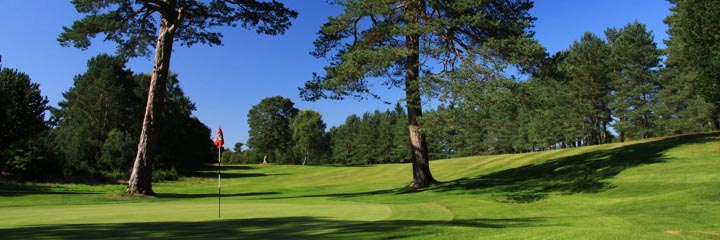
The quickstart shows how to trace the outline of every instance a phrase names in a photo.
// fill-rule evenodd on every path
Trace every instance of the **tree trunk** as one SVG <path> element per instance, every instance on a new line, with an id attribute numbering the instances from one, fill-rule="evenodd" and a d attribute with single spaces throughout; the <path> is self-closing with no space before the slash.
<path id="1" fill-rule="evenodd" d="M 618 130 L 619 136 L 619 141 L 621 142 L 625 142 L 625 132 L 624 130 L 620 130 L 619 132 Z M 625 120 L 625 116 L 623 115 L 619 117 L 619 123 L 623 123 Z"/>
<path id="2" fill-rule="evenodd" d="M 169 66 L 175 29 L 175 22 L 177 18 L 173 19 L 169 19 L 163 16 L 161 20 L 161 25 L 159 30 L 154 61 L 153 71 L 149 88 L 146 108 L 143 120 L 143 124 L 136 156 L 128 183 L 127 193 L 131 195 L 147 195 L 151 196 L 155 194 L 152 189 L 152 184 L 153 160 L 157 154 L 158 145 L 159 123 L 164 102 L 164 97 L 167 86 L 166 85 L 169 70 Z"/>
<path id="3" fill-rule="evenodd" d="M 306 146 L 305 152 L 304 154 L 304 158 L 302 164 L 303 166 L 306 165 L 307 160 L 309 155 L 309 147 Z"/>
<path id="4" fill-rule="evenodd" d="M 420 44 L 419 42 L 420 36 L 416 34 L 406 36 L 406 47 L 411 53 L 407 58 L 405 67 L 406 73 L 405 79 L 406 87 L 406 96 L 411 148 L 412 152 L 411 159 L 413 171 L 413 180 L 409 186 L 412 188 L 425 188 L 437 182 L 433 177 L 430 171 L 428 149 L 425 135 L 419 131 L 420 126 L 417 120 L 417 118 L 422 116 L 421 96 L 419 86 L 419 58 Z M 419 23 L 421 11 L 424 11 L 424 1 L 415 1 L 409 3 L 408 11 L 413 11 L 410 23 Z"/>

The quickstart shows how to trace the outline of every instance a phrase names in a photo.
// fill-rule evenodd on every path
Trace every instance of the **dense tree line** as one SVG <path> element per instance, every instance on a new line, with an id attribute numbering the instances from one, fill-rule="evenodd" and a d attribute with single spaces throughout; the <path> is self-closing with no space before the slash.
<path id="1" fill-rule="evenodd" d="M 265 98 L 256 105 L 252 107 L 248 114 L 249 136 L 247 144 L 249 150 L 242 151 L 243 143 L 236 143 L 234 149 L 224 155 L 223 161 L 231 163 L 258 163 L 299 164 L 325 164 L 330 154 L 328 136 L 326 132 L 326 125 L 318 112 L 311 110 L 298 110 L 290 99 L 279 96 Z"/>
<path id="2" fill-rule="evenodd" d="M 367 112 L 361 116 L 353 115 L 349 116 L 344 123 L 336 127 L 332 127 L 329 131 L 331 154 L 329 162 L 335 164 L 357 165 L 364 164 L 396 163 L 409 162 L 411 157 L 410 155 L 407 117 L 405 112 L 401 106 L 397 104 L 394 110 Z"/>
<path id="3" fill-rule="evenodd" d="M 2 123 L 6 129 L 16 129 L 21 135 L 8 130 L 3 138 L 2 159 L 3 175 L 16 178 L 40 179 L 49 177 L 76 178 L 88 178 L 100 180 L 127 179 L 136 151 L 144 104 L 147 100 L 146 94 L 151 77 L 146 74 L 136 74 L 125 68 L 126 58 L 103 54 L 89 59 L 87 72 L 74 77 L 74 85 L 62 96 L 66 99 L 59 103 L 59 108 L 50 109 L 46 106 L 47 100 L 41 97 L 37 84 L 31 83 L 27 75 L 8 69 L 2 69 L 3 94 L 10 102 L 3 101 L 3 109 L 16 111 L 5 111 Z M 213 159 L 209 128 L 192 116 L 195 106 L 178 85 L 177 75 L 171 75 L 166 86 L 165 104 L 160 121 L 168 127 L 160 131 L 161 145 L 154 163 L 158 179 L 176 178 L 181 173 L 193 170 Z M 49 109 L 52 114 L 49 124 L 44 121 L 44 112 Z"/>
<path id="4" fill-rule="evenodd" d="M 318 112 L 311 110 L 297 110 L 290 99 L 279 96 L 265 98 L 248 112 L 248 122 L 250 126 L 248 145 L 249 149 L 243 150 L 244 143 L 237 143 L 232 151 L 226 152 L 223 156 L 223 161 L 230 163 L 261 163 L 265 160 L 269 163 L 286 164 L 328 164 L 355 165 L 408 162 L 411 156 L 409 148 L 407 116 L 400 104 L 396 105 L 394 110 L 378 111 L 365 113 L 361 116 L 350 115 L 342 125 L 332 127 L 326 132 L 327 126 Z"/>
<path id="5" fill-rule="evenodd" d="M 588 32 L 566 50 L 546 58 L 527 80 L 522 81 L 500 75 L 490 79 L 476 80 L 464 85 L 463 100 L 444 103 L 438 108 L 427 113 L 425 119 L 425 129 L 430 137 L 431 155 L 434 159 L 485 154 L 513 153 L 599 144 L 675 134 L 717 130 L 713 124 L 717 120 L 712 103 L 705 101 L 696 89 L 696 73 L 690 70 L 673 53 L 674 44 L 670 41 L 670 50 L 665 63 L 666 67 L 661 66 L 661 51 L 653 41 L 653 34 L 642 24 L 634 22 L 620 29 L 607 29 L 604 39 Z"/>

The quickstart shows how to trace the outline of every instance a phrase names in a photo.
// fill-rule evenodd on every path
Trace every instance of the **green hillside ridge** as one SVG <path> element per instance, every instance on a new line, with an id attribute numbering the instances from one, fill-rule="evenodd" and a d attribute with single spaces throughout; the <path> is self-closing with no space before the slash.
<path id="1" fill-rule="evenodd" d="M 432 161 L 431 166 L 434 176 L 442 183 L 422 191 L 409 191 L 404 188 L 411 180 L 409 164 L 394 164 L 344 167 L 338 166 L 242 165 L 223 166 L 222 194 L 222 218 L 218 221 L 217 176 L 214 169 L 198 172 L 196 176 L 154 185 L 158 198 L 130 198 L 123 196 L 125 185 L 97 185 L 34 183 L 21 184 L 5 182 L 0 185 L 0 233 L 1 239 L 137 239 L 160 238 L 243 239 L 720 239 L 720 133 L 709 133 L 523 154 L 484 156 Z"/>

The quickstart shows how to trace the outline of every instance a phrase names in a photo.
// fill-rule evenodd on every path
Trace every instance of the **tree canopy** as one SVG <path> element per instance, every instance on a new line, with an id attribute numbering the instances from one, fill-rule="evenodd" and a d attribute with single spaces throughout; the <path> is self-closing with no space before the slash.
<path id="1" fill-rule="evenodd" d="M 669 26 L 668 33 L 670 37 L 668 46 L 672 49 L 671 56 L 676 54 L 678 59 L 684 59 L 695 75 L 693 78 L 696 91 L 701 95 L 706 102 L 712 104 L 711 115 L 714 130 L 720 130 L 720 81 L 720 30 L 715 26 L 720 19 L 720 1 L 701 1 L 671 0 L 675 5 L 671 10 L 671 15 L 667 17 L 665 21 Z"/>
<path id="2" fill-rule="evenodd" d="M 57 39 L 62 45 L 85 49 L 89 48 L 92 44 L 91 40 L 99 35 L 104 37 L 104 41 L 111 41 L 118 44 L 117 49 L 119 55 L 126 56 L 151 56 L 157 43 L 159 25 L 171 27 L 173 32 L 174 40 L 185 46 L 191 46 L 196 44 L 221 45 L 223 34 L 218 31 L 212 31 L 214 27 L 235 27 L 239 25 L 246 29 L 253 29 L 260 34 L 275 35 L 282 34 L 292 25 L 290 19 L 297 17 L 297 12 L 288 9 L 281 3 L 274 1 L 268 2 L 252 0 L 217 0 L 207 1 L 185 0 L 143 0 L 139 1 L 125 0 L 72 0 L 77 11 L 85 15 L 82 19 L 74 22 L 71 27 L 63 27 L 63 31 Z"/>
<path id="3" fill-rule="evenodd" d="M 41 95 L 40 87 L 38 83 L 33 83 L 28 75 L 17 70 L 3 67 L 0 71 L 0 110 L 0 128 L 3 129 L 0 133 L 0 151 L 6 150 L 4 148 L 17 141 L 29 138 L 42 131 L 47 127 L 45 121 L 45 111 L 48 110 L 48 102 L 47 98 Z"/>
<path id="4" fill-rule="evenodd" d="M 3 68 L 0 71 L 0 128 L 3 128 L 0 132 L 0 175 L 8 176 L 22 179 L 33 178 L 41 178 L 39 172 L 49 172 L 53 170 L 51 159 L 47 159 L 51 151 L 46 141 L 45 133 L 48 129 L 45 119 L 45 113 L 48 108 L 48 100 L 41 93 L 39 84 L 31 81 L 30 76 L 15 69 Z"/>
<path id="5" fill-rule="evenodd" d="M 280 163 L 289 162 L 292 158 L 293 136 L 291 124 L 293 118 L 298 114 L 299 110 L 294 107 L 294 103 L 290 99 L 279 96 L 265 98 L 256 105 L 251 108 L 248 114 L 249 136 L 247 145 L 261 155 L 268 156 L 270 160 Z"/>
<path id="6" fill-rule="evenodd" d="M 329 146 L 325 129 L 326 125 L 319 113 L 313 110 L 302 110 L 293 118 L 291 127 L 293 140 L 296 152 L 300 153 L 302 160 L 302 164 L 305 165 L 310 160 L 321 160 L 325 158 Z"/>

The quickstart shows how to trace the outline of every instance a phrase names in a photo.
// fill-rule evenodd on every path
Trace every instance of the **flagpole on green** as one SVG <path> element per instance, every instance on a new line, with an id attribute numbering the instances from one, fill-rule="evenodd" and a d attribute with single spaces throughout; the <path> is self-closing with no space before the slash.
<path id="1" fill-rule="evenodd" d="M 221 216 L 221 201 L 220 203 L 221 195 L 221 147 L 219 147 L 218 150 L 218 217 L 220 220 Z"/>
<path id="2" fill-rule="evenodd" d="M 222 147 L 224 143 L 223 134 L 220 126 L 219 125 L 218 129 L 214 143 L 218 149 L 218 219 L 222 218 L 221 217 L 221 155 Z"/>

